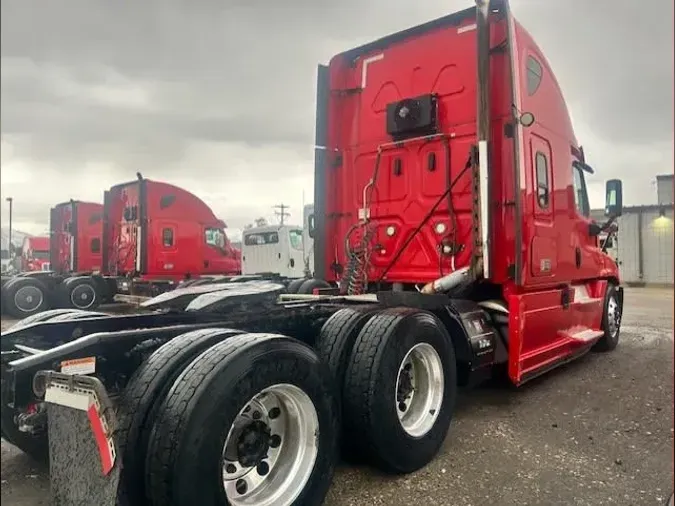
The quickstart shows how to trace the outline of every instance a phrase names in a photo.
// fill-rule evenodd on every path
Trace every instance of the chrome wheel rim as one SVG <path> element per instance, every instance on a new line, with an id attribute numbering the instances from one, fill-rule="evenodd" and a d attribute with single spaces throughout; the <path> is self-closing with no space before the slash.
<path id="1" fill-rule="evenodd" d="M 441 358 L 435 349 L 428 343 L 419 343 L 410 349 L 400 365 L 396 384 L 396 410 L 400 424 L 406 433 L 412 437 L 418 438 L 423 436 L 431 430 L 437 419 L 441 408 L 444 392 L 444 374 Z"/>
<path id="2" fill-rule="evenodd" d="M 80 285 L 75 287 L 71 293 L 70 298 L 71 303 L 75 308 L 80 309 L 87 309 L 91 307 L 95 302 L 96 294 L 94 288 L 89 285 Z"/>
<path id="3" fill-rule="evenodd" d="M 290 384 L 277 384 L 264 390 L 251 399 L 239 413 L 228 433 L 222 455 L 222 477 L 227 500 L 234 506 L 282 506 L 292 504 L 302 492 L 312 472 L 318 453 L 318 438 L 319 424 L 317 411 L 311 399 L 302 389 Z"/>
<path id="4" fill-rule="evenodd" d="M 21 311 L 27 313 L 31 312 L 40 307 L 43 302 L 44 298 L 42 291 L 38 288 L 33 286 L 25 286 L 18 289 L 14 296 L 14 305 Z"/>
<path id="5" fill-rule="evenodd" d="M 614 296 L 610 296 L 608 303 L 607 310 L 607 315 L 608 331 L 612 338 L 616 337 L 619 331 L 621 320 L 621 312 L 617 301 Z"/>

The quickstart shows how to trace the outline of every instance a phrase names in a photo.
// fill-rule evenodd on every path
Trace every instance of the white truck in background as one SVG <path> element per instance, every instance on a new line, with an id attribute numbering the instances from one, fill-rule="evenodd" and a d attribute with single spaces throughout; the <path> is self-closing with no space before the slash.
<path id="1" fill-rule="evenodd" d="M 305 262 L 303 244 L 303 231 L 301 227 L 294 225 L 269 225 L 244 230 L 242 240 L 242 275 L 256 275 L 272 273 L 287 278 L 303 278 L 305 274 Z"/>

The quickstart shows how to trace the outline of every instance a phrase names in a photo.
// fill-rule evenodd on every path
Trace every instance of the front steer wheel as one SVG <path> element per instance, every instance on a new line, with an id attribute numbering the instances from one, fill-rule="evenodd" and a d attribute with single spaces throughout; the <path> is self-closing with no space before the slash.
<path id="1" fill-rule="evenodd" d="M 617 289 L 614 285 L 609 284 L 607 288 L 604 303 L 602 322 L 603 335 L 593 347 L 593 351 L 602 352 L 606 352 L 614 350 L 618 345 L 620 334 L 620 327 L 622 315 L 622 302 Z"/>
<path id="2" fill-rule="evenodd" d="M 299 341 L 286 337 L 267 334 L 245 334 L 232 337 L 202 353 L 178 376 L 159 412 L 150 440 L 146 470 L 146 488 L 151 504 L 212 506 L 226 504 L 234 506 L 260 504 L 279 506 L 300 505 L 318 505 L 323 502 L 332 478 L 338 445 L 339 416 L 331 376 L 313 350 Z"/>
<path id="3" fill-rule="evenodd" d="M 362 456 L 385 471 L 396 473 L 408 473 L 419 469 L 429 463 L 439 451 L 448 431 L 457 394 L 457 376 L 454 350 L 450 337 L 441 322 L 432 313 L 410 308 L 394 308 L 380 312 L 367 322 L 357 337 L 346 372 L 343 393 L 344 438 L 349 440 L 352 447 L 361 449 Z"/>

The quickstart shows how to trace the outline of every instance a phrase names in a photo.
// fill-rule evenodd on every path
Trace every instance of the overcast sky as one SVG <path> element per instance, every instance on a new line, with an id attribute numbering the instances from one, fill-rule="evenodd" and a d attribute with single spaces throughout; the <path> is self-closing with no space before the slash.
<path id="1" fill-rule="evenodd" d="M 50 205 L 72 198 L 102 202 L 103 190 L 116 183 L 133 179 L 135 172 L 183 186 L 203 198 L 231 227 L 241 227 L 259 215 L 272 215 L 272 206 L 281 202 L 291 205 L 294 221 L 301 221 L 301 200 L 312 201 L 313 143 L 316 65 L 327 62 L 333 54 L 384 35 L 472 5 L 472 0 L 282 0 L 147 0 L 131 2 L 104 0 L 1 0 L 1 172 L 2 224 L 8 222 L 6 196 L 14 197 L 14 227 L 32 233 L 44 233 Z M 591 181 L 591 204 L 602 207 L 603 179 L 620 176 L 625 182 L 625 204 L 656 203 L 655 174 L 673 172 L 673 0 L 512 0 L 513 10 L 547 55 L 571 109 L 577 135 L 597 173 Z"/>

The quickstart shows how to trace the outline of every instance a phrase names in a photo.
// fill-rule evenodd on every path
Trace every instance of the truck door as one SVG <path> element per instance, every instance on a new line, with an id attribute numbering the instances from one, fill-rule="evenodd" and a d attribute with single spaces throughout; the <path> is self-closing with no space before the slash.
<path id="1" fill-rule="evenodd" d="M 288 252 L 287 267 L 288 271 L 287 276 L 293 278 L 302 277 L 305 269 L 305 259 L 303 245 L 303 230 L 292 228 L 288 230 L 288 237 L 289 247 L 285 248 Z"/>
<path id="2" fill-rule="evenodd" d="M 534 133 L 530 137 L 530 153 L 532 186 L 533 190 L 530 194 L 531 204 L 533 211 L 533 235 L 530 250 L 531 258 L 530 267 L 533 278 L 549 281 L 557 275 L 557 230 L 554 224 L 554 201 L 551 148 L 549 142 L 541 136 Z"/>

